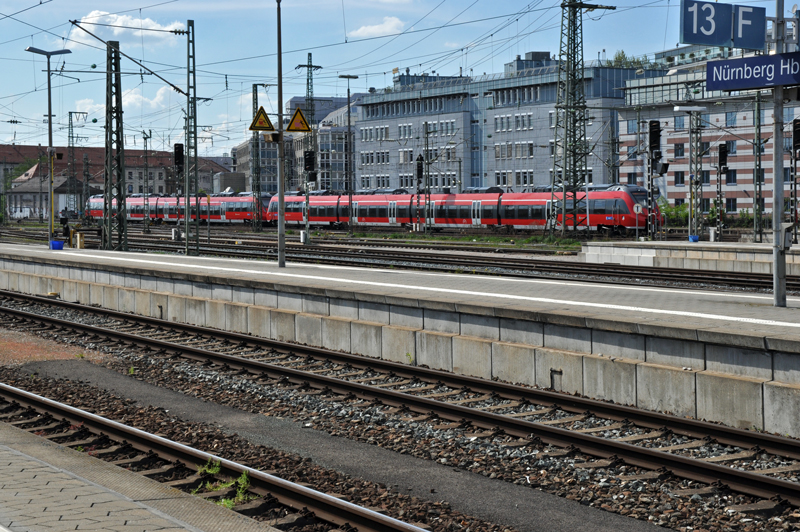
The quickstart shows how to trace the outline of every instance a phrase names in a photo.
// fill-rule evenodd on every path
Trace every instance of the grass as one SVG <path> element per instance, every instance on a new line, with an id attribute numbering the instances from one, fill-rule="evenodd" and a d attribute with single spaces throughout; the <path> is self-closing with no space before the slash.
<path id="1" fill-rule="evenodd" d="M 398 233 L 385 234 L 375 233 L 353 233 L 356 238 L 379 238 L 395 240 L 420 240 L 434 242 L 472 242 L 480 244 L 495 245 L 501 244 L 509 246 L 522 247 L 529 245 L 546 246 L 568 249 L 580 249 L 581 241 L 576 239 L 534 235 L 529 236 L 521 235 L 462 235 L 456 236 L 436 234 Z"/>

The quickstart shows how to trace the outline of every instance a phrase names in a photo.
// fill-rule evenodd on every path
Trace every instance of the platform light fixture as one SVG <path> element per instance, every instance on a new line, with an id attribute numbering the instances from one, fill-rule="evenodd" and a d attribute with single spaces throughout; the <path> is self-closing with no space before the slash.
<path id="1" fill-rule="evenodd" d="M 53 145 L 52 116 L 50 58 L 54 55 L 62 55 L 71 53 L 71 50 L 67 49 L 52 51 L 46 51 L 33 47 L 27 47 L 26 51 L 39 55 L 44 55 L 47 59 L 47 84 L 48 106 L 47 121 L 48 119 L 48 146 L 47 151 L 49 162 L 49 172 L 50 176 L 49 183 L 49 230 L 48 247 L 54 236 L 54 209 L 55 205 L 54 192 L 54 165 L 55 149 Z"/>

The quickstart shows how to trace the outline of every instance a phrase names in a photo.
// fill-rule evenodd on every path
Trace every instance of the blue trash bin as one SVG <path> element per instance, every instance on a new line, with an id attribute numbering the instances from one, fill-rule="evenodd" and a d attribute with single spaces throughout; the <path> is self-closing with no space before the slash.
<path id="1" fill-rule="evenodd" d="M 699 236 L 697 235 L 689 235 L 689 241 L 694 243 L 699 242 Z"/>
<path id="2" fill-rule="evenodd" d="M 62 241 L 50 241 L 50 249 L 53 250 L 63 250 L 64 242 Z"/>

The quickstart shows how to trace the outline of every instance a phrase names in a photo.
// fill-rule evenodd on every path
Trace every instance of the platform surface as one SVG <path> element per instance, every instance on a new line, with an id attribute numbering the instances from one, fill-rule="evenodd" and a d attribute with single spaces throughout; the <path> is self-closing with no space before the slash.
<path id="1" fill-rule="evenodd" d="M 529 319 L 537 314 L 553 313 L 620 322 L 689 329 L 712 329 L 717 332 L 775 337 L 800 342 L 800 297 L 788 297 L 786 308 L 773 307 L 773 294 L 714 290 L 694 290 L 682 288 L 659 288 L 642 285 L 598 283 L 572 280 L 530 279 L 463 274 L 453 274 L 287 263 L 286 268 L 278 268 L 276 261 L 267 261 L 87 250 L 51 251 L 39 246 L 1 244 L 0 259 L 27 259 L 57 261 L 59 265 L 113 270 L 119 272 L 134 272 L 159 278 L 192 277 L 195 282 L 226 283 L 230 280 L 240 285 L 358 299 L 417 307 L 423 301 L 441 303 L 441 310 L 457 309 L 479 314 L 493 308 L 506 309 L 504 315 L 517 311 Z"/>
<path id="2" fill-rule="evenodd" d="M 0 423 L 0 532 L 58 532 L 72 530 L 115 532 L 157 531 L 162 532 L 278 532 L 273 528 L 263 525 L 210 502 L 162 485 L 133 472 L 114 466 L 83 453 L 62 447 L 4 423 Z"/>

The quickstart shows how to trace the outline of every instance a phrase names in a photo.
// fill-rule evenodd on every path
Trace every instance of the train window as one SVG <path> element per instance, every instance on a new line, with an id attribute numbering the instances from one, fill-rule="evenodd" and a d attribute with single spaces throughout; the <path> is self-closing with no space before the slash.
<path id="1" fill-rule="evenodd" d="M 340 216 L 343 218 L 348 218 L 350 214 L 350 210 L 349 205 L 340 205 Z"/>
<path id="2" fill-rule="evenodd" d="M 457 212 L 458 206 L 454 205 L 449 205 L 445 206 L 441 206 L 443 212 L 439 216 L 449 219 L 453 219 L 457 217 Z"/>
<path id="3" fill-rule="evenodd" d="M 457 218 L 461 219 L 465 219 L 470 218 L 469 209 L 470 205 L 461 205 L 459 206 L 458 207 L 458 214 Z"/>
<path id="4" fill-rule="evenodd" d="M 331 205 L 326 207 L 326 217 L 330 218 L 334 218 L 336 215 L 336 207 Z"/>
<path id="5" fill-rule="evenodd" d="M 277 213 L 278 211 L 278 202 L 271 202 L 269 206 L 269 211 L 267 212 L 273 213 Z M 224 208 L 224 203 L 223 206 Z"/>
<path id="6" fill-rule="evenodd" d="M 310 217 L 319 217 L 319 210 L 318 206 L 310 206 L 309 209 Z"/>
<path id="7" fill-rule="evenodd" d="M 212 208 L 212 215 L 219 216 L 220 214 L 220 206 L 218 205 L 213 205 Z"/>
<path id="8" fill-rule="evenodd" d="M 366 217 L 368 212 L 368 209 L 366 205 L 359 205 L 355 208 L 357 208 L 357 217 Z"/>
<path id="9" fill-rule="evenodd" d="M 408 218 L 409 216 L 409 209 L 408 205 L 398 205 L 397 216 L 397 217 L 402 218 Z"/>
<path id="10" fill-rule="evenodd" d="M 448 215 L 448 211 L 452 208 L 452 206 L 439 204 L 435 206 L 435 212 L 434 216 L 437 218 L 446 218 L 453 217 L 452 215 Z"/>
<path id="11" fill-rule="evenodd" d="M 373 218 L 377 216 L 377 206 L 369 206 L 368 211 L 368 217 L 369 217 Z"/>
<path id="12" fill-rule="evenodd" d="M 621 199 L 616 199 L 614 203 L 614 210 L 616 214 L 630 214 L 628 207 L 625 202 Z"/>
<path id="13" fill-rule="evenodd" d="M 517 208 L 517 215 L 518 219 L 525 220 L 529 219 L 531 218 L 530 213 L 530 206 L 528 205 L 519 205 Z"/>
<path id="14" fill-rule="evenodd" d="M 388 217 L 388 206 L 384 205 L 383 206 L 379 206 L 377 210 L 377 216 L 383 218 Z"/>
<path id="15" fill-rule="evenodd" d="M 483 205 L 482 208 L 482 218 L 485 219 L 491 219 L 496 218 L 495 211 L 497 206 L 493 205 Z"/>
<path id="16" fill-rule="evenodd" d="M 516 219 L 516 205 L 506 205 L 504 209 L 503 219 L 507 219 L 512 220 L 512 219 Z"/>
<path id="17" fill-rule="evenodd" d="M 545 219 L 545 207 L 542 205 L 535 205 L 531 207 L 531 219 L 540 220 Z"/>
<path id="18" fill-rule="evenodd" d="M 599 199 L 597 200 L 593 200 L 590 205 L 590 214 L 606 214 L 606 199 Z"/>

